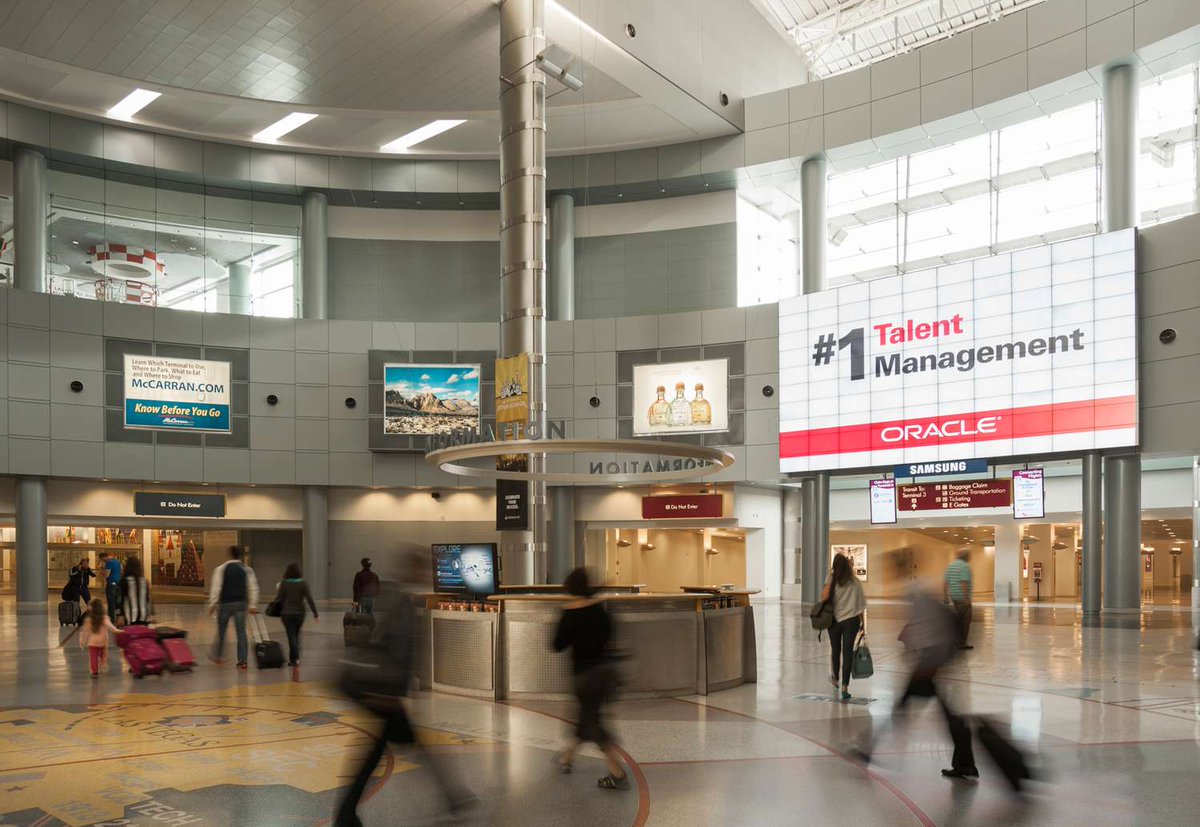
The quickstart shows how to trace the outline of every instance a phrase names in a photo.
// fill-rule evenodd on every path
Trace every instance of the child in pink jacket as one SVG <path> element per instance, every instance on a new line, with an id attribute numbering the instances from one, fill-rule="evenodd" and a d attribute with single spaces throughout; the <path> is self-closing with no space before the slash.
<path id="1" fill-rule="evenodd" d="M 104 602 L 95 598 L 90 605 L 89 611 L 83 621 L 79 636 L 80 647 L 88 647 L 92 680 L 98 678 L 99 669 L 107 664 L 107 651 L 109 639 L 109 632 L 115 633 L 119 631 L 107 616 Z"/>

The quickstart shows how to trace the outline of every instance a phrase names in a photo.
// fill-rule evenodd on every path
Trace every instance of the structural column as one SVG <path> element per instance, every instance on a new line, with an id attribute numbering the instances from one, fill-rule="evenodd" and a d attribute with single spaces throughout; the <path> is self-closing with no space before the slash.
<path id="1" fill-rule="evenodd" d="M 1104 548 L 1103 553 L 1103 605 L 1105 609 L 1136 609 L 1141 605 L 1141 477 L 1140 454 L 1133 454 L 1105 457 L 1103 473 Z M 1128 64 L 1105 67 L 1102 92 L 1103 120 L 1103 200 L 1104 230 L 1111 231 L 1132 228 L 1137 224 L 1136 191 L 1138 81 L 1135 67 Z"/>
<path id="2" fill-rule="evenodd" d="M 315 600 L 327 600 L 331 594 L 328 585 L 329 555 L 328 488 L 321 486 L 308 486 L 303 488 L 302 542 L 302 566 L 305 579 Z"/>
<path id="3" fill-rule="evenodd" d="M 1200 457 L 1193 459 L 1193 469 L 1192 552 L 1192 604 L 1194 625 L 1200 628 L 1200 528 L 1200 474 Z"/>
<path id="4" fill-rule="evenodd" d="M 994 598 L 995 602 L 1022 601 L 1022 564 L 1021 531 L 1020 525 L 1012 520 L 1000 519 L 995 526 L 993 560 Z"/>
<path id="5" fill-rule="evenodd" d="M 804 295 L 822 291 L 827 288 L 826 256 L 826 161 L 822 156 L 803 161 L 800 169 L 801 189 L 800 229 L 801 245 L 801 284 Z M 819 472 L 804 479 L 802 490 L 802 572 L 801 593 L 804 603 L 818 600 L 829 561 L 829 472 Z"/>
<path id="6" fill-rule="evenodd" d="M 549 198 L 549 238 L 547 265 L 549 319 L 557 321 L 569 321 L 575 318 L 575 199 L 570 193 L 557 193 Z"/>
<path id="7" fill-rule="evenodd" d="M 251 311 L 251 266 L 249 261 L 233 262 L 228 267 L 228 282 L 229 312 L 234 314 L 249 315 Z"/>
<path id="8" fill-rule="evenodd" d="M 795 599 L 796 595 L 795 585 L 802 583 L 802 494 L 800 488 L 788 487 L 783 490 L 781 539 L 783 557 L 781 569 L 783 586 L 781 596 L 785 599 Z"/>
<path id="9" fill-rule="evenodd" d="M 562 583 L 569 572 L 579 565 L 576 543 L 575 500 L 575 488 L 570 486 L 554 486 L 549 489 L 550 513 L 550 524 L 547 569 L 547 582 L 554 584 Z"/>
<path id="10" fill-rule="evenodd" d="M 1081 601 L 1084 614 L 1099 614 L 1101 607 L 1102 569 L 1102 484 L 1101 457 L 1096 453 L 1084 454 L 1082 462 L 1082 586 Z"/>
<path id="11" fill-rule="evenodd" d="M 530 423 L 544 431 L 546 422 L 545 320 L 546 294 L 546 240 L 547 236 L 545 78 L 535 59 L 545 49 L 544 0 L 503 0 L 500 6 L 501 131 L 500 136 L 500 200 L 501 300 L 500 347 L 502 357 L 530 353 Z M 530 483 L 530 532 L 504 532 L 501 539 L 505 580 L 513 584 L 546 582 L 546 487 L 544 482 Z M 544 473 L 546 454 L 530 454 L 529 467 L 534 474 Z"/>
<path id="12" fill-rule="evenodd" d="M 300 234 L 301 258 L 301 317 L 305 319 L 328 319 L 328 265 L 327 242 L 328 235 L 327 198 L 323 192 L 309 191 L 302 194 L 301 203 L 302 210 Z"/>
<path id="13" fill-rule="evenodd" d="M 46 478 L 23 476 L 16 479 L 16 542 L 17 592 L 18 606 L 44 606 L 47 600 L 48 586 Z"/>
<path id="14" fill-rule="evenodd" d="M 47 266 L 47 205 L 46 160 L 42 153 L 25 147 L 17 147 L 13 154 L 14 253 L 14 287 L 30 291 L 43 292 L 48 291 Z"/>

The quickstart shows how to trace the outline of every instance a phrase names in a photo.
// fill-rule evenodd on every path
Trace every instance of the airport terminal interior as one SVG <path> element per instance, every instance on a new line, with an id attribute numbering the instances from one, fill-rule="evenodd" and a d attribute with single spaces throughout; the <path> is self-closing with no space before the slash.
<path id="1" fill-rule="evenodd" d="M 0 827 L 476 825 L 754 825 L 816 821 L 860 825 L 1167 827 L 1200 823 L 1200 2 L 1192 0 L 225 0 L 12 0 L 0 4 Z"/>

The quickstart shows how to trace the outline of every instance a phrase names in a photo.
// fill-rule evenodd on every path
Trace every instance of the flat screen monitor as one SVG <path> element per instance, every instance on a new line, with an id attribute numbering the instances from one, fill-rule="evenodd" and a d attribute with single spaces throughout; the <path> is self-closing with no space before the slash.
<path id="1" fill-rule="evenodd" d="M 484 596 L 497 593 L 499 585 L 499 561 L 496 544 L 482 543 L 461 543 L 457 544 L 436 544 L 432 546 L 434 574 L 435 592 Z"/>

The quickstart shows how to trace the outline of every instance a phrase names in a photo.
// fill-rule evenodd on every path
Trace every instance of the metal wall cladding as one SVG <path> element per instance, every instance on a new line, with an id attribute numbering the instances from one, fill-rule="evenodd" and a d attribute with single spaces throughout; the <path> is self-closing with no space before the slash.
<path id="1" fill-rule="evenodd" d="M 494 649 L 498 614 L 464 614 L 459 617 L 447 617 L 442 613 L 434 613 L 432 621 L 432 647 L 438 654 L 433 663 L 433 682 L 441 686 L 484 693 L 495 692 L 495 666 Z"/>

